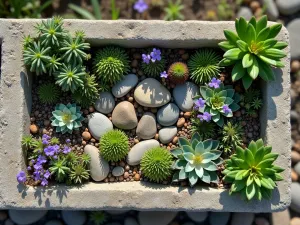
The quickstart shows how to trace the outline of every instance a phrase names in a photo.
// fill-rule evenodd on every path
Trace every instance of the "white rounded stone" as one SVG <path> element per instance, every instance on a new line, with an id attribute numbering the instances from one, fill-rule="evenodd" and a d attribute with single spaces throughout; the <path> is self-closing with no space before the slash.
<path id="1" fill-rule="evenodd" d="M 89 115 L 88 123 L 88 127 L 91 134 L 95 139 L 99 140 L 102 135 L 109 131 L 113 129 L 113 125 L 111 121 L 104 115 L 96 112 Z"/>
<path id="2" fill-rule="evenodd" d="M 157 132 L 156 118 L 154 114 L 150 112 L 146 112 L 141 118 L 139 122 L 138 123 L 136 130 L 136 135 L 141 138 L 144 139 L 150 139 L 154 137 Z"/>
<path id="3" fill-rule="evenodd" d="M 162 128 L 159 132 L 159 139 L 161 143 L 166 144 L 170 143 L 176 135 L 177 133 L 177 127 L 173 126 L 172 127 L 168 127 Z"/>
<path id="4" fill-rule="evenodd" d="M 138 77 L 134 74 L 129 74 L 125 76 L 124 77 L 124 78 L 116 84 L 114 85 L 112 89 L 112 93 L 115 97 L 120 98 L 124 96 L 128 93 L 129 93 L 131 89 L 135 87 L 138 81 Z"/>
<path id="5" fill-rule="evenodd" d="M 34 223 L 38 221 L 47 214 L 47 210 L 10 210 L 8 211 L 10 219 L 15 223 L 19 225 L 28 225 Z"/>

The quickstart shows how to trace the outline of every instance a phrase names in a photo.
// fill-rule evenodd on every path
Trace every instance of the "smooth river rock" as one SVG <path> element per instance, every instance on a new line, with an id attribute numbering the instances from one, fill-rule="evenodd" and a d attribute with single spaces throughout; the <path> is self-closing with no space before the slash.
<path id="1" fill-rule="evenodd" d="M 112 93 L 115 97 L 120 98 L 124 96 L 128 93 L 129 93 L 131 89 L 135 87 L 138 81 L 138 77 L 134 74 L 127 74 L 123 79 L 113 86 L 112 91 Z"/>
<path id="2" fill-rule="evenodd" d="M 153 78 L 146 78 L 138 84 L 134 92 L 134 97 L 137 102 L 141 105 L 147 107 L 159 107 L 164 105 L 168 103 L 171 99 L 171 95 L 167 88 L 160 83 L 160 82 Z"/>
<path id="3" fill-rule="evenodd" d="M 63 225 L 63 223 L 59 220 L 52 220 L 48 221 L 45 225 Z"/>
<path id="4" fill-rule="evenodd" d="M 138 220 L 140 224 L 141 225 L 167 225 L 176 217 L 177 213 L 178 212 L 164 211 L 140 211 L 138 215 Z"/>
<path id="5" fill-rule="evenodd" d="M 179 85 L 176 86 L 173 90 L 173 96 L 176 103 L 179 108 L 184 112 L 191 111 L 194 103 L 194 101 L 193 97 L 197 95 L 199 95 L 199 87 L 193 83 L 191 82 L 186 82 L 186 83 Z"/>
<path id="6" fill-rule="evenodd" d="M 15 223 L 19 225 L 29 225 L 38 221 L 47 214 L 47 210 L 9 210 L 8 213 L 11 220 Z"/>
<path id="7" fill-rule="evenodd" d="M 298 0 L 278 0 L 276 1 L 279 12 L 285 15 L 291 15 L 295 13 L 300 10 L 300 1 Z"/>
<path id="8" fill-rule="evenodd" d="M 64 221 L 66 225 L 82 225 L 86 222 L 87 218 L 87 216 L 85 212 L 83 211 L 74 211 L 62 210 L 61 212 L 63 221 Z"/>
<path id="9" fill-rule="evenodd" d="M 120 166 L 115 167 L 112 171 L 112 175 L 116 177 L 118 177 L 124 174 L 124 168 Z"/>
<path id="10" fill-rule="evenodd" d="M 94 138 L 98 140 L 100 139 L 100 137 L 108 131 L 112 130 L 113 129 L 113 125 L 111 121 L 104 115 L 96 112 L 89 115 L 88 124 L 89 131 Z"/>
<path id="11" fill-rule="evenodd" d="M 172 103 L 168 103 L 168 104 L 160 108 L 157 113 L 157 121 L 160 125 L 165 126 L 170 126 L 174 125 L 177 121 L 179 117 L 179 113 L 180 113 L 179 109 L 176 104 Z"/>
<path id="12" fill-rule="evenodd" d="M 124 225 L 139 225 L 139 224 L 135 218 L 131 217 L 127 217 L 124 222 Z"/>
<path id="13" fill-rule="evenodd" d="M 255 217 L 254 213 L 234 213 L 232 217 L 231 224 L 232 225 L 242 225 L 240 224 L 247 225 L 252 225 L 254 221 L 254 217 Z"/>
<path id="14" fill-rule="evenodd" d="M 108 162 L 100 155 L 99 150 L 99 149 L 94 146 L 90 145 L 86 145 L 84 149 L 84 151 L 85 153 L 90 155 L 91 159 L 90 164 L 90 172 L 91 178 L 95 181 L 101 181 L 105 179 L 108 175 L 110 170 Z"/>
<path id="15" fill-rule="evenodd" d="M 123 101 L 116 105 L 116 106 L 112 114 L 112 123 L 117 127 L 121 129 L 128 130 L 135 128 L 137 126 L 138 122 L 135 110 L 133 104 L 127 101 Z"/>
<path id="16" fill-rule="evenodd" d="M 297 182 L 293 182 L 291 186 L 291 206 L 290 204 L 291 209 L 292 209 L 297 212 L 300 213 L 300 194 L 299 196 L 300 190 L 300 184 Z"/>
<path id="17" fill-rule="evenodd" d="M 156 140 L 144 140 L 146 141 L 142 141 L 135 145 L 133 147 L 129 152 L 128 156 L 127 157 L 127 163 L 132 166 L 134 166 L 140 164 L 140 161 L 145 152 L 155 147 L 159 147 L 159 142 Z"/>
<path id="18" fill-rule="evenodd" d="M 268 17 L 269 21 L 270 20 L 276 21 L 277 20 L 279 16 L 279 12 L 275 2 L 275 0 L 263 0 L 263 3 L 266 7 L 266 13 Z"/>
<path id="19" fill-rule="evenodd" d="M 143 139 L 150 139 L 154 137 L 157 132 L 156 118 L 154 114 L 150 112 L 146 112 L 141 118 L 137 125 L 136 134 L 137 136 Z"/>
<path id="20" fill-rule="evenodd" d="M 230 212 L 211 212 L 209 216 L 209 221 L 210 225 L 227 225 L 230 218 Z"/>
<path id="21" fill-rule="evenodd" d="M 173 126 L 172 127 L 168 127 L 162 128 L 159 132 L 159 140 L 162 142 L 160 143 L 166 144 L 170 143 L 176 135 L 177 133 L 177 127 Z"/>
<path id="22" fill-rule="evenodd" d="M 105 114 L 111 113 L 115 106 L 115 102 L 114 98 L 110 92 L 102 92 L 99 94 L 99 98 L 96 100 L 95 105 L 95 109 L 99 112 Z"/>
<path id="23" fill-rule="evenodd" d="M 189 218 L 195 222 L 200 223 L 200 222 L 204 222 L 206 219 L 208 215 L 208 212 L 186 212 Z"/>
<path id="24" fill-rule="evenodd" d="M 250 8 L 249 7 L 241 6 L 239 9 L 238 13 L 237 14 L 237 18 L 243 17 L 247 20 L 250 20 L 253 15 L 253 14 Z"/>
<path id="25" fill-rule="evenodd" d="M 287 29 L 289 32 L 289 38 L 291 49 L 290 47 L 291 54 L 291 58 L 294 59 L 300 59 L 300 49 L 298 46 L 300 42 L 300 37 L 299 33 L 300 27 L 300 18 L 296 19 L 295 19 L 288 23 L 287 28 Z"/>

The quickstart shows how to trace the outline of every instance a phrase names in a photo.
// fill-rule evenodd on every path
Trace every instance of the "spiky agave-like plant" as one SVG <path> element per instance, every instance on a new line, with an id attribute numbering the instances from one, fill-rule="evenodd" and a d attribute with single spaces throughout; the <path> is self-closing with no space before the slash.
<path id="1" fill-rule="evenodd" d="M 58 157 L 58 158 L 52 161 L 50 167 L 49 166 L 49 171 L 52 173 L 50 174 L 55 176 L 55 180 L 61 183 L 62 182 L 64 182 L 66 178 L 67 178 L 70 171 L 70 169 L 67 165 L 66 159 L 61 157 Z"/>
<path id="2" fill-rule="evenodd" d="M 275 153 L 272 153 L 272 146 L 264 146 L 262 138 L 255 142 L 252 140 L 247 149 L 243 149 L 240 147 L 236 147 L 236 154 L 232 155 L 230 159 L 226 160 L 226 166 L 223 172 L 225 182 L 232 183 L 230 190 L 230 194 L 239 193 L 243 199 L 247 200 L 251 200 L 255 198 L 261 201 L 263 197 L 264 198 L 270 199 L 272 194 L 272 190 L 276 187 L 276 181 L 280 181 L 284 178 L 279 174 L 285 170 L 283 168 L 273 165 L 273 164 L 279 155 Z"/>
<path id="3" fill-rule="evenodd" d="M 176 62 L 171 65 L 168 70 L 168 76 L 169 80 L 175 84 L 181 84 L 185 82 L 189 77 L 189 72 L 188 68 L 186 64 L 181 62 Z"/>
<path id="4" fill-rule="evenodd" d="M 130 68 L 129 63 L 129 58 L 125 50 L 119 47 L 109 46 L 111 47 L 106 47 L 102 49 L 97 52 L 93 62 L 93 69 L 95 74 L 101 81 L 102 82 L 106 84 L 114 84 L 122 79 L 126 73 L 128 73 Z"/>
<path id="5" fill-rule="evenodd" d="M 159 147 L 155 147 L 145 152 L 141 160 L 141 169 L 144 175 L 152 181 L 157 182 L 161 182 L 167 179 L 171 174 L 171 168 L 172 162 L 173 162 L 171 153 L 166 149 L 164 148 Z"/>
<path id="6" fill-rule="evenodd" d="M 60 92 L 58 88 L 55 84 L 50 83 L 46 83 L 41 85 L 38 87 L 38 96 L 41 102 L 43 103 L 47 103 L 49 104 L 57 102 L 60 94 Z"/>
<path id="7" fill-rule="evenodd" d="M 190 60 L 188 61 L 188 65 L 190 72 L 190 77 L 195 83 L 200 84 L 204 84 L 211 80 L 212 78 L 217 76 L 220 72 L 220 70 L 219 63 L 221 59 L 221 57 L 217 52 L 212 49 L 199 49 L 195 54 L 191 56 Z"/>
<path id="8" fill-rule="evenodd" d="M 72 182 L 76 184 L 80 184 L 89 179 L 89 170 L 86 169 L 85 166 L 79 163 L 79 164 L 74 165 L 70 171 L 69 177 Z"/>
<path id="9" fill-rule="evenodd" d="M 112 130 L 107 132 L 101 137 L 100 142 L 100 146 L 99 146 L 101 154 L 105 160 L 109 161 L 116 162 L 123 159 L 127 154 L 129 150 L 129 146 L 128 139 L 127 135 L 122 131 L 120 130 Z"/>

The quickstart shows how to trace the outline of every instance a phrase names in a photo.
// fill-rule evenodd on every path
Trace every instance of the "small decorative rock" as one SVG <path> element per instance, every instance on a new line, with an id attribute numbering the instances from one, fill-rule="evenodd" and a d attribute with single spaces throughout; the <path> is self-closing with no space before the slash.
<path id="1" fill-rule="evenodd" d="M 291 154 L 292 163 L 296 163 L 300 162 L 300 154 L 296 151 L 292 151 Z"/>
<path id="2" fill-rule="evenodd" d="M 135 145 L 129 152 L 127 158 L 127 163 L 130 165 L 134 166 L 139 164 L 142 157 L 146 151 L 150 150 L 150 149 L 155 147 L 159 147 L 159 142 L 155 140 L 145 140 L 147 141 L 142 141 Z"/>
<path id="3" fill-rule="evenodd" d="M 47 210 L 10 210 L 8 211 L 10 219 L 15 223 L 19 225 L 29 225 L 38 221 L 47 214 Z"/>
<path id="4" fill-rule="evenodd" d="M 150 112 L 146 112 L 141 118 L 138 124 L 136 131 L 137 136 L 143 139 L 150 139 L 154 137 L 157 132 L 157 128 L 155 115 L 154 114 Z"/>
<path id="5" fill-rule="evenodd" d="M 208 215 L 208 212 L 186 212 L 189 218 L 195 222 L 200 223 L 200 222 L 204 222 L 206 219 Z"/>
<path id="6" fill-rule="evenodd" d="M 157 113 L 157 119 L 158 123 L 162 125 L 163 126 L 171 126 L 175 124 L 179 117 L 179 108 L 173 103 L 168 103 L 168 104 L 160 108 Z"/>
<path id="7" fill-rule="evenodd" d="M 286 225 L 284 224 L 288 225 L 290 222 L 290 214 L 288 209 L 284 210 L 286 211 L 279 212 L 275 212 L 271 214 L 272 216 L 272 224 L 275 225 Z"/>
<path id="8" fill-rule="evenodd" d="M 88 126 L 90 132 L 95 139 L 99 140 L 102 135 L 108 131 L 113 129 L 113 125 L 111 121 L 104 115 L 100 113 L 93 113 L 89 115 Z"/>
<path id="9" fill-rule="evenodd" d="M 82 225 L 86 222 L 87 218 L 86 213 L 83 211 L 72 211 L 64 210 L 62 211 L 61 212 L 63 221 L 67 224 L 65 225 Z"/>
<path id="10" fill-rule="evenodd" d="M 298 43 L 300 43 L 300 37 L 299 33 L 300 27 L 300 18 L 292 20 L 287 26 L 287 30 L 289 31 L 289 36 L 290 46 L 298 46 Z M 299 59 L 300 57 L 300 48 L 297 47 L 293 47 L 289 50 L 291 50 L 291 58 L 294 59 Z M 282 3 L 287 5 L 287 1 L 285 0 L 282 1 Z M 295 1 L 300 3 L 300 1 L 296 0 Z"/>
<path id="11" fill-rule="evenodd" d="M 292 209 L 297 212 L 300 213 L 300 194 L 299 196 L 300 190 L 300 184 L 295 182 L 293 182 L 291 186 L 291 199 L 292 197 L 291 206 L 290 204 L 291 209 Z"/>
<path id="12" fill-rule="evenodd" d="M 96 100 L 95 105 L 96 110 L 100 112 L 101 113 L 106 114 L 111 113 L 115 106 L 115 102 L 114 98 L 110 92 L 102 92 L 99 94 L 99 98 Z"/>
<path id="13" fill-rule="evenodd" d="M 30 127 L 30 131 L 32 134 L 36 134 L 39 130 L 38 126 L 34 124 L 31 124 Z"/>
<path id="14" fill-rule="evenodd" d="M 136 173 L 134 176 L 134 180 L 137 181 L 141 180 L 140 179 L 140 174 Z"/>
<path id="15" fill-rule="evenodd" d="M 300 162 L 298 162 L 294 167 L 295 172 L 299 175 L 300 175 Z"/>
<path id="16" fill-rule="evenodd" d="M 240 8 L 237 14 L 237 18 L 243 17 L 247 20 L 250 20 L 253 15 L 253 14 L 250 8 L 244 6 L 240 7 Z"/>
<path id="17" fill-rule="evenodd" d="M 48 221 L 45 225 L 63 225 L 63 223 L 61 221 L 57 220 L 50 220 L 52 221 Z"/>
<path id="18" fill-rule="evenodd" d="M 193 101 L 194 96 L 199 95 L 199 87 L 193 83 L 191 82 L 185 82 L 184 84 L 178 85 L 173 89 L 173 96 L 176 103 L 179 108 L 184 112 L 191 111 L 194 103 L 194 99 Z"/>
<path id="19" fill-rule="evenodd" d="M 133 104 L 127 101 L 123 101 L 118 104 L 113 111 L 112 116 L 112 121 L 115 126 L 121 129 L 128 130 L 135 128 L 137 126 L 138 122 L 137 118 Z"/>
<path id="20" fill-rule="evenodd" d="M 300 1 L 298 0 L 278 0 L 276 1 L 278 9 L 282 14 L 287 15 L 291 15 L 295 13 L 300 10 Z"/>
<path id="21" fill-rule="evenodd" d="M 177 133 L 177 128 L 174 126 L 170 127 L 168 127 L 162 128 L 159 132 L 159 139 L 161 143 L 166 144 L 171 142 L 176 135 Z"/>
<path id="22" fill-rule="evenodd" d="M 242 225 L 240 224 L 247 225 L 252 225 L 252 224 L 254 220 L 254 214 L 252 213 L 234 213 L 232 217 L 231 225 Z"/>
<path id="23" fill-rule="evenodd" d="M 120 166 L 115 167 L 112 171 L 112 175 L 116 177 L 122 176 L 124 173 L 124 168 Z"/>
<path id="24" fill-rule="evenodd" d="M 228 222 L 230 218 L 230 213 L 228 212 L 211 212 L 209 218 L 210 225 L 227 225 Z"/>
<path id="25" fill-rule="evenodd" d="M 109 165 L 107 161 L 100 155 L 99 150 L 99 149 L 91 145 L 86 145 L 84 149 L 84 151 L 85 153 L 90 155 L 91 156 L 90 167 L 90 174 L 93 180 L 96 181 L 100 181 L 104 180 L 107 176 L 109 172 Z"/>
<path id="26" fill-rule="evenodd" d="M 279 12 L 275 2 L 274 0 L 263 0 L 263 2 L 266 7 L 266 13 L 268 17 L 268 19 L 275 21 L 277 20 L 279 16 Z"/>
<path id="27" fill-rule="evenodd" d="M 136 219 L 131 217 L 127 217 L 126 219 L 125 217 L 124 224 L 125 225 L 139 225 Z"/>
<path id="28" fill-rule="evenodd" d="M 87 141 L 89 141 L 91 138 L 91 134 L 89 132 L 85 131 L 82 133 L 82 135 L 83 139 Z"/>
<path id="29" fill-rule="evenodd" d="M 270 225 L 270 224 L 267 219 L 266 219 L 262 217 L 259 217 L 255 219 L 255 224 L 258 225 Z"/>
<path id="30" fill-rule="evenodd" d="M 130 75 L 126 75 L 121 81 L 114 85 L 112 89 L 112 93 L 116 98 L 120 98 L 124 96 L 128 93 L 129 93 L 131 89 L 135 87 L 138 81 L 138 77 L 134 74 L 128 74 Z"/>
<path id="31" fill-rule="evenodd" d="M 176 216 L 177 212 L 165 211 L 140 211 L 138 215 L 138 220 L 140 224 L 141 225 L 168 225 Z"/>
<path id="32" fill-rule="evenodd" d="M 177 122 L 177 127 L 179 127 L 179 128 L 184 126 L 185 122 L 185 118 L 180 118 Z"/>
<path id="33" fill-rule="evenodd" d="M 300 225 L 300 218 L 299 217 L 295 217 L 291 219 L 290 224 L 291 225 Z"/>
<path id="34" fill-rule="evenodd" d="M 134 92 L 134 97 L 137 102 L 141 105 L 147 107 L 159 107 L 164 105 L 168 103 L 171 99 L 171 95 L 167 88 L 160 83 L 160 82 L 153 78 L 146 78 L 138 84 Z"/>

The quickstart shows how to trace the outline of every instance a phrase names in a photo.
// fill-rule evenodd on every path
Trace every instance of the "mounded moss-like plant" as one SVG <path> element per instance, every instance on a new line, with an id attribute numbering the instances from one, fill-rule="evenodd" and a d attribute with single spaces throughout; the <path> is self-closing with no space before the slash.
<path id="1" fill-rule="evenodd" d="M 91 221 L 96 225 L 100 225 L 104 224 L 107 221 L 108 217 L 107 219 L 107 214 L 105 212 L 101 211 L 93 211 L 95 212 L 91 212 L 90 215 L 90 221 Z"/>
<path id="2" fill-rule="evenodd" d="M 57 102 L 59 98 L 60 92 L 58 88 L 55 84 L 50 83 L 46 83 L 39 86 L 38 91 L 38 96 L 41 102 L 43 103 L 47 103 L 49 104 Z"/>
<path id="3" fill-rule="evenodd" d="M 273 165 L 273 164 L 279 155 L 275 153 L 272 153 L 272 146 L 264 146 L 262 139 L 257 140 L 255 143 L 253 140 L 245 150 L 240 147 L 236 147 L 236 154 L 232 155 L 230 159 L 226 160 L 226 168 L 223 172 L 225 175 L 224 180 L 228 183 L 232 183 L 230 194 L 239 193 L 243 199 L 247 200 L 251 200 L 255 198 L 261 201 L 263 198 L 270 199 L 273 191 L 276 186 L 276 181 L 280 181 L 284 178 L 279 174 L 285 170 L 283 168 Z"/>
<path id="4" fill-rule="evenodd" d="M 221 57 L 217 52 L 212 49 L 199 49 L 195 54 L 191 56 L 190 60 L 188 61 L 188 65 L 190 72 L 190 77 L 195 83 L 200 84 L 204 84 L 208 82 L 214 77 L 215 77 L 220 73 L 220 69 L 219 64 Z"/>
<path id="5" fill-rule="evenodd" d="M 181 62 L 175 62 L 177 63 L 173 63 L 169 68 L 168 73 L 168 77 L 170 81 L 176 84 L 181 84 L 185 82 L 189 77 L 189 72 L 188 68 L 186 64 Z"/>
<path id="6" fill-rule="evenodd" d="M 142 63 L 142 67 L 143 71 L 144 72 L 146 76 L 151 77 L 159 77 L 161 72 L 163 72 L 166 64 L 166 62 L 163 55 L 162 57 L 161 55 L 161 60 L 157 60 L 154 62 L 150 61 L 150 63 Z"/>
<path id="7" fill-rule="evenodd" d="M 171 174 L 171 168 L 172 162 L 173 162 L 171 153 L 166 149 L 160 147 L 156 147 L 146 151 L 141 160 L 141 169 L 144 175 L 152 181 L 157 182 L 161 182 L 167 179 Z"/>
<path id="8" fill-rule="evenodd" d="M 125 50 L 119 47 L 115 47 L 111 46 L 110 47 L 106 47 L 102 49 L 97 52 L 93 62 L 93 69 L 95 74 L 99 79 L 102 82 L 106 84 L 114 84 L 122 79 L 126 73 L 128 73 L 130 68 L 129 63 L 129 58 Z"/>
<path id="9" fill-rule="evenodd" d="M 127 136 L 123 131 L 119 130 L 112 130 L 107 132 L 101 137 L 100 142 L 100 150 L 101 154 L 105 160 L 109 161 L 116 162 L 123 159 L 128 153 L 129 149 L 128 137 Z"/>
<path id="10" fill-rule="evenodd" d="M 232 149 L 233 150 L 238 146 L 242 146 L 243 144 L 242 139 L 243 133 L 243 129 L 241 125 L 239 124 L 234 124 L 230 122 L 227 122 L 227 124 L 225 124 L 220 132 L 221 136 L 221 143 L 220 147 L 224 149 L 225 153 L 230 153 Z"/>

